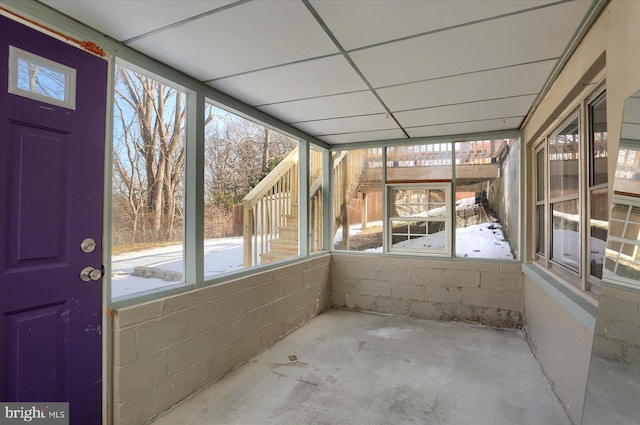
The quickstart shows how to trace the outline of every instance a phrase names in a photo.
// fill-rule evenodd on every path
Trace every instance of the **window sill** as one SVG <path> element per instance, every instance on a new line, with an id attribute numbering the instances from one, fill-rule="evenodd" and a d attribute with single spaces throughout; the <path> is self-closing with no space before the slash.
<path id="1" fill-rule="evenodd" d="M 587 294 L 578 294 L 566 284 L 562 283 L 557 277 L 549 273 L 545 270 L 534 264 L 522 264 L 523 273 L 529 278 L 541 289 L 555 301 L 559 304 L 579 322 L 592 333 L 594 332 L 597 312 L 597 307 Z"/>

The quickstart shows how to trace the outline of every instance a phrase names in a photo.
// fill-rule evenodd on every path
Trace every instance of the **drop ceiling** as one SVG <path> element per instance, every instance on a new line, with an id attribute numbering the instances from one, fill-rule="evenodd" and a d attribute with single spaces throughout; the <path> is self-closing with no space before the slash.
<path id="1" fill-rule="evenodd" d="M 84 0 L 41 0 L 46 4 L 136 49 L 330 144 L 472 133 L 520 128 L 552 72 L 595 2 L 591 0 L 556 1 L 542 0 L 247 0 L 236 1 L 214 0 Z"/>

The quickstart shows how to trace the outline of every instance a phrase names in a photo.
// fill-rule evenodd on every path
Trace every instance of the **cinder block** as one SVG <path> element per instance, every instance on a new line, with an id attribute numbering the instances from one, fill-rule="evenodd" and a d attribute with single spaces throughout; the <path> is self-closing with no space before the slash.
<path id="1" fill-rule="evenodd" d="M 183 310 L 161 318 L 159 322 L 158 334 L 160 347 L 163 348 L 184 340 L 191 336 L 192 324 L 192 312 L 188 310 Z"/>
<path id="2" fill-rule="evenodd" d="M 403 283 L 407 281 L 407 266 L 387 265 L 376 265 L 376 275 L 375 279 L 390 282 L 403 282 Z"/>
<path id="3" fill-rule="evenodd" d="M 319 267 L 316 267 L 306 270 L 302 273 L 302 281 L 304 286 L 311 286 L 315 284 L 320 281 L 320 269 Z"/>
<path id="4" fill-rule="evenodd" d="M 151 386 L 151 388 L 127 399 L 120 403 L 114 403 L 114 424 L 119 425 L 137 425 L 146 423 L 151 418 L 159 413 L 155 408 L 155 388 Z"/>
<path id="5" fill-rule="evenodd" d="M 623 345 L 620 341 L 612 340 L 598 336 L 594 339 L 593 348 L 593 355 L 606 359 L 615 361 L 620 362 L 623 360 L 623 353 L 624 349 Z"/>
<path id="6" fill-rule="evenodd" d="M 232 356 L 231 358 L 232 368 L 252 357 L 260 351 L 262 344 L 261 332 L 259 330 L 249 334 L 239 340 L 232 345 L 231 350 Z"/>
<path id="7" fill-rule="evenodd" d="M 334 278 L 332 282 L 333 284 L 333 291 L 337 292 L 348 293 L 360 293 L 360 280 L 356 279 L 340 278 Z"/>
<path id="8" fill-rule="evenodd" d="M 160 319 L 155 319 L 140 324 L 134 327 L 135 333 L 137 358 L 145 357 L 161 349 L 161 342 L 159 337 Z"/>
<path id="9" fill-rule="evenodd" d="M 205 330 L 210 329 L 223 322 L 231 320 L 233 316 L 231 310 L 231 297 L 226 297 L 207 302 L 196 306 L 192 310 L 193 334 L 197 334 Z"/>
<path id="10" fill-rule="evenodd" d="M 432 303 L 453 304 L 460 304 L 462 301 L 462 289 L 453 287 L 448 287 L 430 286 L 426 288 L 426 296 L 425 300 Z"/>
<path id="11" fill-rule="evenodd" d="M 476 288 L 480 286 L 480 272 L 475 271 L 463 270 L 446 269 L 443 273 L 443 285 L 453 287 L 476 287 Z"/>
<path id="12" fill-rule="evenodd" d="M 522 265 L 519 263 L 501 263 L 500 266 L 500 272 L 503 273 L 507 273 L 522 274 Z"/>
<path id="13" fill-rule="evenodd" d="M 278 300 L 274 301 L 274 315 L 275 321 L 284 317 L 289 313 L 302 306 L 311 300 L 311 288 L 304 288 L 294 293 L 289 295 L 288 295 Z"/>
<path id="14" fill-rule="evenodd" d="M 480 322 L 481 313 L 481 309 L 479 307 L 472 305 L 450 304 L 441 304 L 442 314 L 442 320 L 452 321 L 467 322 Z"/>
<path id="15" fill-rule="evenodd" d="M 391 297 L 395 299 L 401 299 L 419 301 L 424 301 L 426 298 L 426 288 L 425 286 L 413 283 L 408 283 L 394 282 L 391 286 Z"/>
<path id="16" fill-rule="evenodd" d="M 605 300 L 600 299 L 600 305 L 607 307 L 600 310 L 600 314 L 602 314 L 606 317 L 616 320 L 625 321 L 625 322 L 634 323 L 637 317 L 638 311 L 638 305 L 629 301 L 616 298 L 609 298 Z"/>
<path id="17" fill-rule="evenodd" d="M 336 261 L 332 259 L 331 264 L 331 277 L 334 278 L 341 278 L 346 277 L 347 269 L 347 263 Z"/>
<path id="18" fill-rule="evenodd" d="M 389 299 L 378 297 L 376 300 L 376 311 L 380 313 L 407 316 L 408 310 L 409 300 L 405 299 Z"/>
<path id="19" fill-rule="evenodd" d="M 160 317 L 162 309 L 163 302 L 160 300 L 121 309 L 116 311 L 116 327 L 123 328 L 148 320 Z"/>
<path id="20" fill-rule="evenodd" d="M 115 402 L 123 402 L 127 399 L 149 389 L 154 385 L 167 377 L 168 371 L 167 352 L 163 350 L 146 357 L 138 359 L 118 369 L 116 373 L 118 374 L 118 381 L 116 386 L 115 397 Z"/>
<path id="21" fill-rule="evenodd" d="M 274 303 L 270 303 L 266 305 L 246 313 L 232 320 L 230 324 L 230 327 L 233 333 L 236 337 L 234 341 L 257 330 L 274 321 Z"/>
<path id="22" fill-rule="evenodd" d="M 425 259 L 418 257 L 391 257 L 391 264 L 395 266 L 402 266 L 408 268 L 414 268 L 416 267 L 421 268 L 425 268 Z"/>
<path id="23" fill-rule="evenodd" d="M 498 309 L 500 307 L 501 297 L 500 291 L 480 288 L 464 288 L 462 291 L 462 296 L 461 303 L 465 305 L 471 305 Z"/>
<path id="24" fill-rule="evenodd" d="M 376 311 L 376 303 L 377 297 L 364 295 L 354 294 L 346 294 L 345 298 L 346 302 L 347 308 L 366 311 Z"/>
<path id="25" fill-rule="evenodd" d="M 444 274 L 442 269 L 430 268 L 423 268 L 416 267 L 408 269 L 407 283 L 413 284 L 434 286 L 438 286 L 443 285 L 444 280 L 443 279 Z"/>
<path id="26" fill-rule="evenodd" d="M 113 341 L 115 357 L 114 355 L 114 366 L 117 367 L 125 365 L 136 359 L 136 327 L 131 327 L 121 330 L 115 329 Z"/>
<path id="27" fill-rule="evenodd" d="M 197 303 L 198 297 L 196 291 L 192 291 L 177 295 L 172 296 L 163 300 L 162 315 L 166 315 L 182 310 L 194 307 Z"/>
<path id="28" fill-rule="evenodd" d="M 434 303 L 425 301 L 426 302 L 410 302 L 408 306 L 408 315 L 414 317 L 425 319 L 434 320 L 440 320 L 442 316 L 441 309 L 439 305 Z"/>
<path id="29" fill-rule="evenodd" d="M 207 286 L 209 287 L 202 288 L 196 291 L 196 304 L 199 304 L 204 303 L 210 301 L 214 299 L 214 290 L 212 286 Z"/>
<path id="30" fill-rule="evenodd" d="M 194 366 L 194 390 L 201 388 L 215 381 L 232 369 L 231 360 L 231 347 L 229 347 L 208 358 L 199 363 Z"/>
<path id="31" fill-rule="evenodd" d="M 493 262 L 486 262 L 472 261 L 461 259 L 456 261 L 460 265 L 459 269 L 475 271 L 486 272 L 498 272 L 500 268 L 500 264 Z"/>
<path id="32" fill-rule="evenodd" d="M 331 299 L 333 306 L 337 307 L 342 308 L 346 307 L 346 295 L 345 293 L 337 292 L 333 292 Z"/>
<path id="33" fill-rule="evenodd" d="M 630 344 L 626 346 L 623 359 L 625 363 L 635 366 L 640 366 L 640 345 Z"/>
<path id="34" fill-rule="evenodd" d="M 156 410 L 159 412 L 163 412 L 189 396 L 194 391 L 194 368 L 191 367 L 177 374 L 168 377 L 164 380 L 160 382 L 155 386 L 156 400 Z"/>
<path id="35" fill-rule="evenodd" d="M 425 259 L 424 263 L 424 267 L 428 269 L 443 269 L 443 265 L 444 261 L 440 259 Z"/>
<path id="36" fill-rule="evenodd" d="M 274 321 L 264 326 L 261 330 L 261 347 L 267 347 L 271 345 L 283 337 L 285 333 L 285 329 L 284 318 Z"/>
<path id="37" fill-rule="evenodd" d="M 287 276 L 283 278 L 284 280 L 285 295 L 291 294 L 305 288 L 305 283 L 304 283 L 302 274 L 293 274 Z"/>
<path id="38" fill-rule="evenodd" d="M 354 279 L 377 279 L 377 269 L 375 265 L 364 263 L 349 263 L 347 266 L 347 278 Z"/>
<path id="39" fill-rule="evenodd" d="M 366 296 L 372 296 L 391 297 L 391 282 L 383 280 L 361 279 L 360 284 L 360 294 Z"/>
<path id="40" fill-rule="evenodd" d="M 257 308 L 267 303 L 272 301 L 269 292 L 270 288 L 263 285 L 254 286 L 245 290 L 232 295 L 231 297 L 231 313 L 234 317 Z"/>
<path id="41" fill-rule="evenodd" d="M 523 313 L 523 307 L 524 297 L 522 292 L 506 291 L 501 291 L 500 308 L 502 310 L 509 310 L 518 312 Z"/>
<path id="42" fill-rule="evenodd" d="M 523 281 L 522 274 L 517 274 L 497 272 L 481 272 L 481 282 L 480 287 L 488 289 L 492 289 L 514 291 L 523 292 Z"/>

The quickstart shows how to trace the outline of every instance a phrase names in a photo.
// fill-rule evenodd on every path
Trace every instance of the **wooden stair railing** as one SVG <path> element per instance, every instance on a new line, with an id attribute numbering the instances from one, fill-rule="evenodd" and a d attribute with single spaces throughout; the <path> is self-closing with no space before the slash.
<path id="1" fill-rule="evenodd" d="M 298 165 L 299 159 L 298 148 L 295 148 L 261 181 L 243 198 L 243 226 L 244 246 L 243 265 L 247 267 L 278 259 L 275 255 L 268 257 L 275 240 L 279 239 L 282 233 L 290 232 L 294 227 L 296 235 L 286 235 L 296 240 L 295 253 L 288 255 L 289 257 L 297 255 L 297 222 L 298 214 L 297 210 L 298 196 Z M 279 253 L 277 257 L 283 257 Z"/>

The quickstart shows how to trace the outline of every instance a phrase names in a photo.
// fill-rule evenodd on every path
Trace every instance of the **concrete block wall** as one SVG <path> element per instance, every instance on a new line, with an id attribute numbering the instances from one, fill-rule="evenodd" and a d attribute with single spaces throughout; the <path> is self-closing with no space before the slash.
<path id="1" fill-rule="evenodd" d="M 607 285 L 603 285 L 599 300 L 599 306 L 593 345 L 593 354 L 600 357 L 632 365 L 640 365 L 640 346 L 636 344 L 640 339 L 640 293 L 620 288 L 615 288 Z"/>
<path id="2" fill-rule="evenodd" d="M 362 255 L 334 252 L 331 259 L 331 275 L 333 287 L 332 303 L 335 307 L 409 316 L 437 320 L 470 321 L 497 327 L 520 328 L 523 323 L 523 277 L 520 264 L 465 260 L 438 260 L 415 257 L 393 257 L 386 255 Z"/>
<path id="3" fill-rule="evenodd" d="M 273 270 L 260 273 L 226 283 L 196 290 L 159 300 L 114 311 L 113 320 L 113 342 L 114 425 L 134 425 L 143 424 L 201 388 L 213 382 L 237 365 L 245 361 L 289 332 L 331 306 L 330 255 L 325 255 Z"/>

